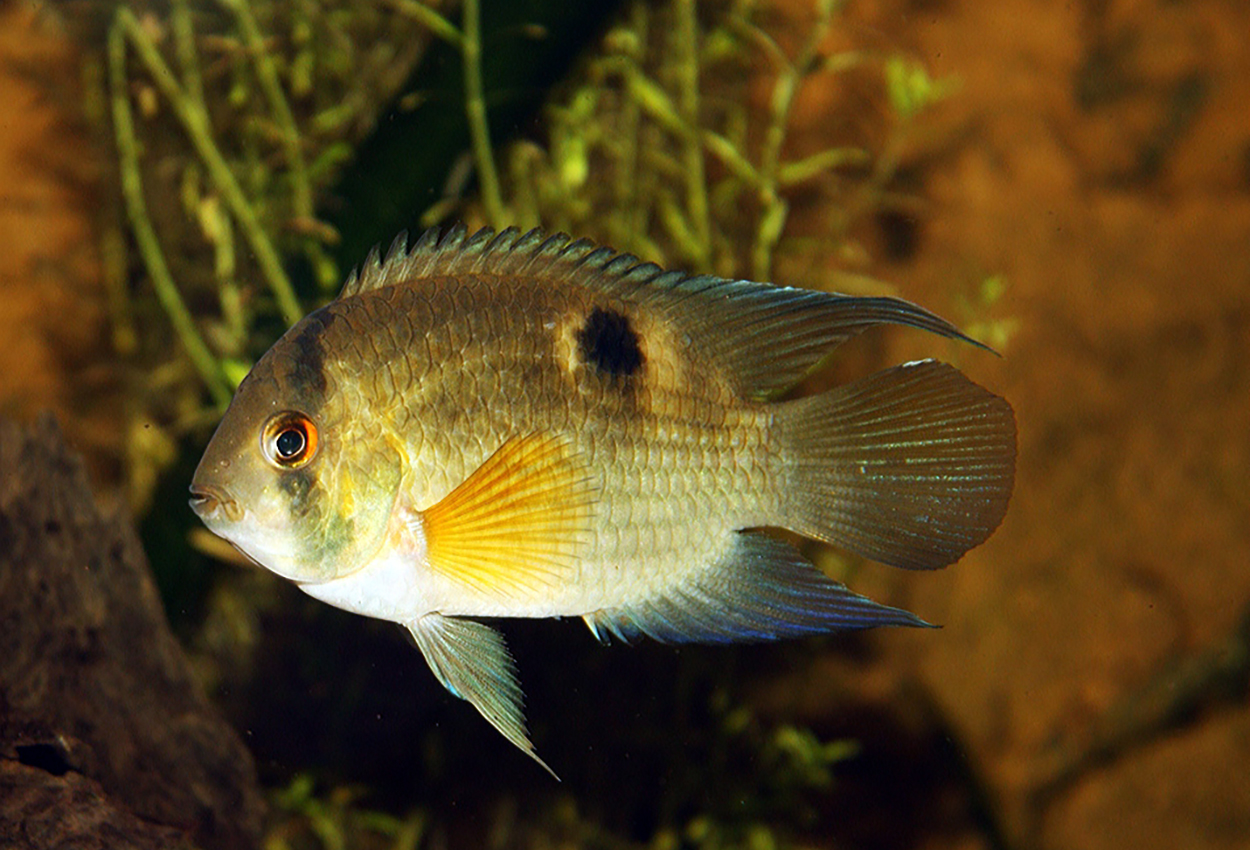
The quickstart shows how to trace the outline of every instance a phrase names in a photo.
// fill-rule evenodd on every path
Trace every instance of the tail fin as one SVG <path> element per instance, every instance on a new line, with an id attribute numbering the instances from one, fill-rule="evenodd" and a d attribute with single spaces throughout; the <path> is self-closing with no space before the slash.
<path id="1" fill-rule="evenodd" d="M 931 569 L 950 564 L 991 535 L 1005 514 L 1013 486 L 1016 445 L 1015 419 L 1009 403 L 965 378 L 956 368 L 930 360 L 893 368 L 830 392 L 779 404 L 777 418 L 791 459 L 781 524 L 801 534 L 838 545 L 877 561 L 904 568 Z"/>

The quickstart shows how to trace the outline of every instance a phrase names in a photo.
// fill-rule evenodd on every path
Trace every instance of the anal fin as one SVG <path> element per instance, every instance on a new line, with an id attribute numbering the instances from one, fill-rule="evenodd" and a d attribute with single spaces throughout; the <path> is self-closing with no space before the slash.
<path id="1" fill-rule="evenodd" d="M 731 549 L 716 564 L 678 588 L 640 604 L 598 610 L 582 617 L 594 635 L 604 643 L 611 635 L 626 641 L 641 634 L 665 642 L 727 643 L 765 641 L 834 631 L 892 625 L 925 627 L 931 625 L 903 609 L 881 605 L 828 578 L 789 544 L 755 532 L 739 533 Z"/>
<path id="2" fill-rule="evenodd" d="M 523 711 L 523 694 L 515 673 L 515 666 L 502 637 L 496 630 L 477 622 L 432 613 L 405 624 L 436 677 L 452 694 L 467 701 L 499 732 L 510 742 L 528 755 L 558 780 L 551 768 L 537 755 L 527 733 Z"/>

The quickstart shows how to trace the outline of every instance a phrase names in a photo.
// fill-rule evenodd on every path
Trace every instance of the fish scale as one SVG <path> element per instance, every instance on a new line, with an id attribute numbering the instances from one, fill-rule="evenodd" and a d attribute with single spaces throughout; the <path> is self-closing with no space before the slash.
<path id="1" fill-rule="evenodd" d="M 408 290 L 366 293 L 339 308 L 343 316 L 359 311 L 368 316 L 372 346 L 356 348 L 357 359 L 336 361 L 339 383 L 357 379 L 358 374 L 379 374 L 373 363 L 410 362 L 403 356 L 411 339 L 426 339 L 429 349 L 426 372 L 412 372 L 407 387 L 395 380 L 395 392 L 370 400 L 377 407 L 393 404 L 403 415 L 389 417 L 402 431 L 394 435 L 407 444 L 409 457 L 424 456 L 427 461 L 411 470 L 402 486 L 419 506 L 437 503 L 490 453 L 484 446 L 499 444 L 517 430 L 567 431 L 567 419 L 599 424 L 604 436 L 583 446 L 590 466 L 599 466 L 594 447 L 600 444 L 614 448 L 616 457 L 602 465 L 595 547 L 583 558 L 583 576 L 603 564 L 617 565 L 614 574 L 628 577 L 621 587 L 602 581 L 599 595 L 568 587 L 565 599 L 542 599 L 543 609 L 563 614 L 583 614 L 631 588 L 645 591 L 653 571 L 672 575 L 675 568 L 698 564 L 698 556 L 717 549 L 730 529 L 761 518 L 747 512 L 769 497 L 767 478 L 748 474 L 761 465 L 730 446 L 742 423 L 726 426 L 728 412 L 714 400 L 658 389 L 644 390 L 639 404 L 651 413 L 627 431 L 605 412 L 618 407 L 619 389 L 589 376 L 590 390 L 574 396 L 571 405 L 551 406 L 549 399 L 562 391 L 569 378 L 556 361 L 554 340 L 544 336 L 546 317 L 574 318 L 589 308 L 549 289 L 509 287 L 502 281 L 483 293 L 456 284 L 432 299 Z M 670 507 L 701 502 L 695 512 L 721 528 L 712 541 L 683 540 L 695 557 L 677 557 L 672 527 L 685 523 Z M 494 600 L 479 600 L 479 609 L 467 602 L 456 614 L 497 613 Z M 432 439 L 416 422 L 445 422 L 441 438 Z M 363 322 L 350 320 L 342 326 L 356 338 Z M 423 331 L 416 324 L 423 319 L 437 325 Z M 339 345 L 332 334 L 324 342 L 331 350 Z M 429 311 L 412 306 L 413 299 L 429 304 Z M 718 452 L 701 452 L 700 445 L 714 445 Z M 511 365 L 507 372 L 492 365 L 500 361 Z M 648 552 L 645 559 L 632 558 L 639 549 Z M 454 347 L 452 340 L 473 340 Z"/>
<path id="2" fill-rule="evenodd" d="M 438 680 L 529 756 L 538 758 L 526 732 L 515 673 L 500 633 L 472 618 L 580 616 L 596 637 L 711 642 L 773 639 L 880 625 L 927 625 L 915 615 L 870 601 L 823 576 L 789 544 L 758 533 L 760 526 L 779 526 L 903 568 L 929 569 L 946 565 L 989 537 L 1006 512 L 1014 478 L 1015 424 L 1010 405 L 944 363 L 908 363 L 818 395 L 777 402 L 843 340 L 877 324 L 899 324 L 976 344 L 943 319 L 897 298 L 862 298 L 672 272 L 561 234 L 427 231 L 409 250 L 400 240 L 384 261 L 376 252 L 347 281 L 338 299 L 297 324 L 264 355 L 241 385 L 194 475 L 191 504 L 208 526 L 256 561 L 329 604 L 407 627 Z"/>

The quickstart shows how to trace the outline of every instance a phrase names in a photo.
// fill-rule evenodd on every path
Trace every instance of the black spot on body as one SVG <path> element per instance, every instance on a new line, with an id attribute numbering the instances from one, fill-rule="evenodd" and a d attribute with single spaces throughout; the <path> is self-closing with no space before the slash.
<path id="1" fill-rule="evenodd" d="M 580 354 L 584 362 L 594 365 L 598 371 L 614 378 L 626 378 L 636 374 L 645 361 L 638 337 L 627 316 L 610 309 L 595 308 L 590 314 L 582 328 L 576 333 Z"/>

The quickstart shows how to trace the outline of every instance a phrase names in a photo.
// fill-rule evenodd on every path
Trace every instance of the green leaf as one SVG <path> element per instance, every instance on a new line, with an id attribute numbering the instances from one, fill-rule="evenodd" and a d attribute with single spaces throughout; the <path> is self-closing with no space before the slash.
<path id="1" fill-rule="evenodd" d="M 902 120 L 909 120 L 933 104 L 953 93 L 959 84 L 956 77 L 932 78 L 924 66 L 902 55 L 895 55 L 886 60 L 885 77 L 888 96 L 895 112 Z"/>
<path id="2" fill-rule="evenodd" d="M 871 162 L 871 155 L 861 148 L 843 147 L 826 150 L 797 161 L 783 164 L 779 167 L 778 179 L 781 186 L 792 186 L 805 181 L 823 172 L 832 170 L 847 165 L 862 165 Z"/>

